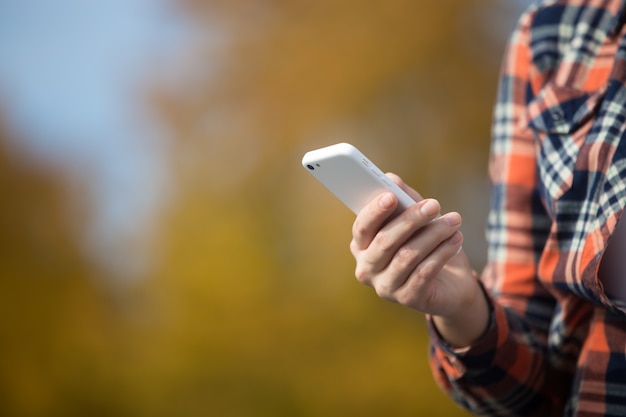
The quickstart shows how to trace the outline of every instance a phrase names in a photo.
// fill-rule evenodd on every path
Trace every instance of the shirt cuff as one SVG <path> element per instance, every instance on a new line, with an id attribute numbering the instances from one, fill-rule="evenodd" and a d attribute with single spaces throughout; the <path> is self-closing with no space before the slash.
<path id="1" fill-rule="evenodd" d="M 477 371 L 490 368 L 494 361 L 497 348 L 501 341 L 502 336 L 507 333 L 507 326 L 506 313 L 494 303 L 489 294 L 479 282 L 488 300 L 490 313 L 489 322 L 486 331 L 471 345 L 459 348 L 454 347 L 447 343 L 439 333 L 430 315 L 426 315 L 428 331 L 431 339 L 432 346 L 434 350 L 433 354 L 437 357 L 444 368 L 448 368 L 448 372 L 459 378 L 468 371 L 474 370 Z"/>

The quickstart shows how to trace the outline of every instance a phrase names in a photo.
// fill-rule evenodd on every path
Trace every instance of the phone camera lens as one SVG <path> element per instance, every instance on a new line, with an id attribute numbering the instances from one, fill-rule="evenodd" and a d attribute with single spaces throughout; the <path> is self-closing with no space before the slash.
<path id="1" fill-rule="evenodd" d="M 314 165 L 309 165 L 311 164 L 307 165 L 307 167 L 309 170 L 313 170 L 316 169 L 312 166 Z"/>

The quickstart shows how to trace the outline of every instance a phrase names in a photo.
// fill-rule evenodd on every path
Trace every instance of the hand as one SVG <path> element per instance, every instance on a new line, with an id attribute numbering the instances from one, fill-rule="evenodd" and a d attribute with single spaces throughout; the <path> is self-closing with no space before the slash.
<path id="1" fill-rule="evenodd" d="M 434 316 L 440 332 L 449 342 L 468 343 L 484 332 L 488 318 L 487 302 L 473 275 L 466 257 L 461 248 L 463 237 L 460 231 L 461 216 L 454 212 L 440 215 L 440 204 L 435 200 L 422 198 L 416 191 L 405 185 L 399 177 L 389 174 L 387 175 L 418 202 L 396 217 L 389 220 L 398 203 L 397 198 L 391 193 L 384 193 L 373 200 L 358 215 L 353 226 L 353 238 L 350 245 L 351 251 L 357 262 L 355 275 L 359 281 L 374 288 L 380 297 Z M 469 329 L 471 334 L 466 336 L 468 324 L 481 330 Z M 448 326 L 452 331 L 453 335 L 446 335 Z"/>

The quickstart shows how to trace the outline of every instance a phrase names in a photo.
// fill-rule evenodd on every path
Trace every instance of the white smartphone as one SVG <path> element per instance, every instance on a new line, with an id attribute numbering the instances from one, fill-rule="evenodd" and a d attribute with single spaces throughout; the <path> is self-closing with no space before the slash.
<path id="1" fill-rule="evenodd" d="M 416 202 L 390 179 L 373 163 L 367 158 L 353 145 L 346 143 L 339 143 L 326 147 L 310 151 L 305 154 L 302 160 L 303 167 L 318 180 L 353 212 L 357 215 L 364 206 L 376 196 L 386 191 L 392 191 L 397 197 L 400 203 L 393 215 L 397 215 Z"/>

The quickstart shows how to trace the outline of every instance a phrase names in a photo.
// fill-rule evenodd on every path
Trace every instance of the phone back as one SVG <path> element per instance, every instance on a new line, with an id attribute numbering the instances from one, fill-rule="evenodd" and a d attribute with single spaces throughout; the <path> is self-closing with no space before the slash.
<path id="1" fill-rule="evenodd" d="M 308 152 L 303 156 L 302 165 L 329 190 L 357 215 L 365 205 L 375 197 L 386 191 L 392 191 L 398 198 L 400 203 L 395 215 L 414 203 L 413 199 L 409 196 L 391 180 L 373 163 L 351 144 L 341 143 Z"/>

